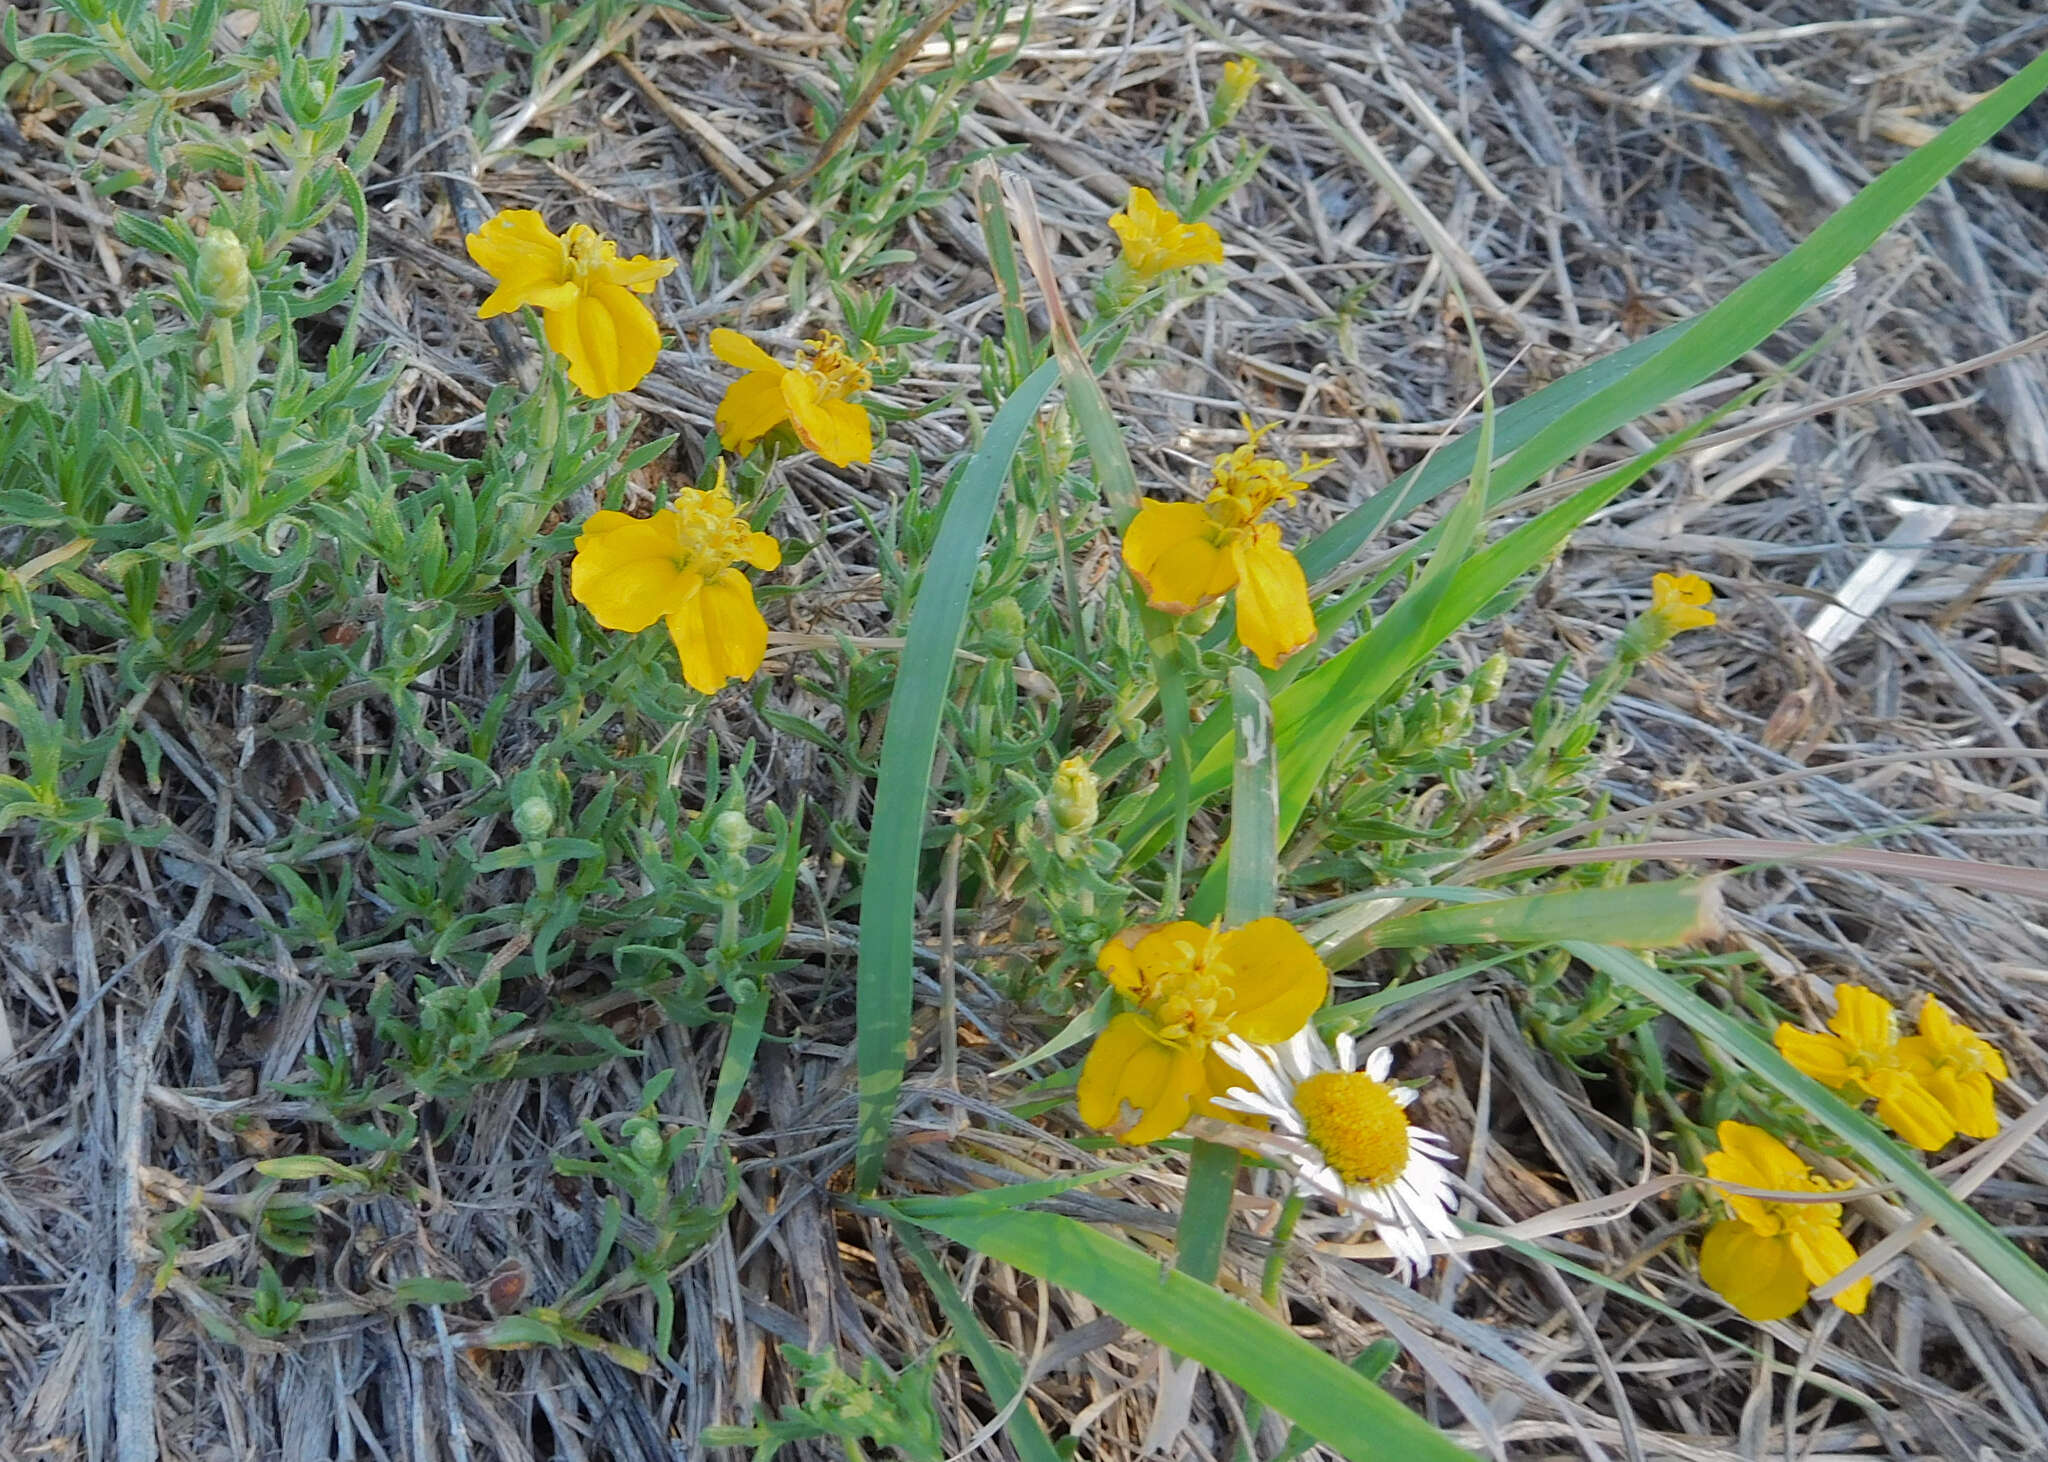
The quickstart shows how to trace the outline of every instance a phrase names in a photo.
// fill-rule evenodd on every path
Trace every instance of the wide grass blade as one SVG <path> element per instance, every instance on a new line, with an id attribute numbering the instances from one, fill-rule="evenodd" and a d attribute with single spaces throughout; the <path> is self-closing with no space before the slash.
<path id="1" fill-rule="evenodd" d="M 1818 1082 L 1793 1068 L 1748 1022 L 1732 1017 L 1630 952 L 1582 941 L 1561 944 L 1573 957 L 1649 999 L 1685 1024 L 1699 1039 L 1710 1042 L 1795 1103 L 1807 1115 L 1825 1125 L 1872 1170 L 1898 1186 L 1903 1196 L 1929 1217 L 2001 1288 L 2039 1320 L 2048 1322 L 2048 1274 L 1982 1216 L 1959 1199 L 1896 1141 Z"/>
<path id="2" fill-rule="evenodd" d="M 857 1023 L 858 1110 L 856 1180 L 861 1191 L 872 1191 L 880 1175 L 910 1042 L 914 928 L 923 837 L 929 814 L 931 772 L 971 593 L 994 511 L 1025 433 L 1060 372 L 1055 361 L 1042 364 L 998 410 L 979 449 L 963 470 L 931 549 L 909 623 L 883 742 L 861 908 L 857 969 Z"/>
<path id="3" fill-rule="evenodd" d="M 1049 1283 L 1080 1294 L 1168 1348 L 1221 1374 L 1353 1462 L 1469 1462 L 1469 1455 L 1381 1389 L 1284 1326 L 1188 1275 L 1163 1268 L 1157 1258 L 1064 1216 L 1031 1211 L 962 1214 L 932 1203 L 921 1205 L 911 1221 Z"/>
<path id="4" fill-rule="evenodd" d="M 1272 720 L 1262 681 L 1249 670 L 1239 666 L 1230 672 L 1231 707 L 1238 755 L 1233 777 L 1232 840 L 1236 855 L 1230 869 L 1224 920 L 1233 928 L 1273 914 L 1277 895 L 1278 764 L 1272 736 Z M 1212 1282 L 1219 1270 L 1231 1216 L 1239 1165 L 1238 1153 L 1228 1146 L 1199 1140 L 1193 1144 L 1185 1201 L 1177 1231 L 1177 1267 L 1192 1277 Z"/>

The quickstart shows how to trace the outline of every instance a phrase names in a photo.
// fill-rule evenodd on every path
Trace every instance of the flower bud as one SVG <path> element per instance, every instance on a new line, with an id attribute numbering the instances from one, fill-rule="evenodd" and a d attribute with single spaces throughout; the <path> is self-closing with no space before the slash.
<path id="1" fill-rule="evenodd" d="M 1098 779 L 1083 758 L 1071 757 L 1061 763 L 1054 776 L 1048 802 L 1053 823 L 1059 832 L 1071 836 L 1081 835 L 1091 831 L 1097 820 L 1099 808 Z"/>
<path id="2" fill-rule="evenodd" d="M 629 1146 L 633 1158 L 644 1167 L 653 1165 L 660 1158 L 663 1142 L 657 1125 L 653 1120 L 639 1119 L 626 1124 L 631 1130 L 629 1134 Z"/>
<path id="3" fill-rule="evenodd" d="M 1471 687 L 1473 703 L 1479 705 L 1490 703 L 1501 693 L 1509 667 L 1509 661 L 1505 652 L 1496 652 L 1480 665 L 1473 673 L 1468 683 Z"/>
<path id="4" fill-rule="evenodd" d="M 730 852 L 743 852 L 755 839 L 756 833 L 743 812 L 736 809 L 728 809 L 718 814 L 713 820 L 711 832 L 713 839 L 719 847 Z"/>
<path id="5" fill-rule="evenodd" d="M 1005 596 L 990 603 L 980 614 L 982 639 L 989 654 L 998 659 L 1012 659 L 1023 650 L 1026 639 L 1026 620 L 1022 607 L 1014 597 Z"/>
<path id="6" fill-rule="evenodd" d="M 1210 126 L 1217 129 L 1227 126 L 1243 108 L 1258 80 L 1259 68 L 1255 58 L 1241 57 L 1225 63 L 1210 108 Z"/>
<path id="7" fill-rule="evenodd" d="M 193 284 L 200 303 L 208 318 L 238 315 L 249 303 L 252 287 L 245 246 L 230 229 L 215 226 L 199 240 L 199 256 L 193 275 Z"/>
<path id="8" fill-rule="evenodd" d="M 514 776 L 510 790 L 513 809 L 512 818 L 514 827 L 524 841 L 535 842 L 545 838 L 553 828 L 556 818 L 556 808 L 550 785 L 550 772 L 537 768 L 530 768 Z"/>

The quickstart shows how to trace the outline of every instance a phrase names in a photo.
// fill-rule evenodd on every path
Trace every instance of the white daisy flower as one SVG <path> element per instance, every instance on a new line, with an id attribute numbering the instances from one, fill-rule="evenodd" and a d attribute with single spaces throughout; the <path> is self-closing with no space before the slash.
<path id="1" fill-rule="evenodd" d="M 1447 1166 L 1454 1157 L 1442 1136 L 1410 1124 L 1404 1110 L 1416 1096 L 1413 1090 L 1387 1083 L 1393 1057 L 1386 1046 L 1372 1050 L 1360 1070 L 1352 1035 L 1337 1036 L 1334 1052 L 1309 1024 L 1281 1046 L 1254 1045 L 1233 1034 L 1212 1049 L 1253 1084 L 1213 1099 L 1218 1106 L 1270 1119 L 1276 1132 L 1295 1139 L 1285 1150 L 1299 1192 L 1315 1194 L 1368 1215 L 1396 1261 L 1396 1273 L 1410 1284 L 1431 1266 L 1430 1239 L 1453 1240 L 1461 1234 L 1451 1215 L 1457 1201 Z"/>

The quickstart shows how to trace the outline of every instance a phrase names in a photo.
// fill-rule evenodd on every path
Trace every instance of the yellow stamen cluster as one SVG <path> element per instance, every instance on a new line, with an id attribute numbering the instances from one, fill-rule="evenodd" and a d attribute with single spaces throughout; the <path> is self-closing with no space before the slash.
<path id="1" fill-rule="evenodd" d="M 1226 532 L 1239 529 L 1258 520 L 1275 506 L 1289 503 L 1308 486 L 1306 476 L 1331 464 L 1332 459 L 1311 459 L 1304 455 L 1298 468 L 1290 470 L 1282 460 L 1257 455 L 1258 442 L 1275 424 L 1251 430 L 1247 442 L 1214 460 L 1212 484 L 1205 498 L 1205 508 L 1212 519 Z"/>
<path id="2" fill-rule="evenodd" d="M 1327 1071 L 1311 1076 L 1295 1085 L 1294 1099 L 1308 1138 L 1335 1172 L 1349 1184 L 1379 1187 L 1395 1181 L 1406 1168 L 1410 1157 L 1409 1125 L 1406 1114 L 1387 1085 L 1362 1072 Z"/>
<path id="3" fill-rule="evenodd" d="M 1149 972 L 1146 999 L 1158 1024 L 1158 1038 L 1167 1042 L 1208 1044 L 1222 1039 L 1229 1031 L 1228 1021 L 1218 1018 L 1218 1008 L 1229 1001 L 1234 992 L 1228 982 L 1234 973 L 1222 956 L 1219 930 L 1211 927 L 1201 945 L 1182 940 L 1174 946 L 1176 952 Z"/>
<path id="4" fill-rule="evenodd" d="M 682 489 L 669 509 L 677 519 L 675 527 L 678 550 L 674 560 L 679 572 L 710 576 L 747 557 L 756 534 L 750 523 L 739 514 L 736 504 L 727 492 Z"/>
<path id="5" fill-rule="evenodd" d="M 793 368 L 807 374 L 816 382 L 820 399 L 842 401 L 854 394 L 868 390 L 873 382 L 869 366 L 875 357 L 874 349 L 868 346 L 858 358 L 847 352 L 844 337 L 828 331 L 806 341 Z"/>

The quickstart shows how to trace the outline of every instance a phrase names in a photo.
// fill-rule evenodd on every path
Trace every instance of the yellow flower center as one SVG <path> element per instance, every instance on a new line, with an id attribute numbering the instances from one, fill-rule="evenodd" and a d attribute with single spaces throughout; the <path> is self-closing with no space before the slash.
<path id="1" fill-rule="evenodd" d="M 830 331 L 804 342 L 793 368 L 811 377 L 817 386 L 819 398 L 829 400 L 844 400 L 853 394 L 867 390 L 872 383 L 868 366 L 874 355 L 871 347 L 857 358 L 848 352 L 844 338 Z"/>
<path id="2" fill-rule="evenodd" d="M 684 489 L 669 510 L 674 517 L 678 551 L 674 561 L 680 571 L 710 578 L 740 559 L 742 550 L 754 530 L 738 513 L 735 504 L 726 492 Z"/>
<path id="3" fill-rule="evenodd" d="M 1302 1081 L 1295 1088 L 1294 1103 L 1303 1120 L 1306 1137 L 1345 1182 L 1377 1188 L 1395 1181 L 1406 1168 L 1410 1156 L 1408 1119 L 1389 1087 L 1362 1072 L 1321 1072 Z"/>
<path id="4" fill-rule="evenodd" d="M 1234 536 L 1278 504 L 1289 502 L 1307 487 L 1306 475 L 1329 463 L 1304 457 L 1298 469 L 1291 469 L 1281 460 L 1257 455 L 1258 440 L 1272 428 L 1272 424 L 1252 431 L 1247 443 L 1214 460 L 1212 485 L 1205 500 L 1206 511 L 1218 530 L 1225 536 Z"/>
<path id="5" fill-rule="evenodd" d="M 616 255 L 616 246 L 586 224 L 572 224 L 563 237 L 570 281 L 581 281 L 597 271 Z"/>
<path id="6" fill-rule="evenodd" d="M 1233 993 L 1229 981 L 1234 972 L 1220 957 L 1221 935 L 1212 928 L 1200 948 L 1188 942 L 1178 943 L 1172 956 L 1146 970 L 1144 1001 L 1157 1023 L 1160 1040 L 1204 1046 L 1221 1040 L 1230 1030 L 1227 1019 L 1217 1015 L 1217 1006 Z"/>

